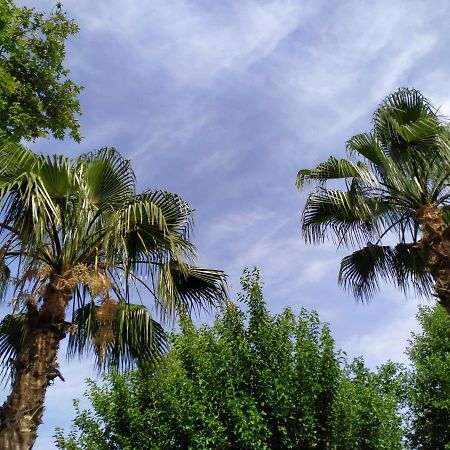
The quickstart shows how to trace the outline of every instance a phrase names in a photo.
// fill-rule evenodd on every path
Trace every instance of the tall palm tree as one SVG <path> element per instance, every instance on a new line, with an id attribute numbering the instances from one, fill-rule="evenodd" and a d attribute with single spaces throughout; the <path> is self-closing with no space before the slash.
<path id="1" fill-rule="evenodd" d="M 433 293 L 450 314 L 450 129 L 429 102 L 416 90 L 403 88 L 387 97 L 374 113 L 372 132 L 355 135 L 347 143 L 348 159 L 337 159 L 333 156 L 313 169 L 299 170 L 296 187 L 301 188 L 310 182 L 318 183 L 308 197 L 302 215 L 302 231 L 306 242 L 321 243 L 329 235 L 338 246 L 357 247 L 356 251 L 342 260 L 338 280 L 345 287 L 351 289 L 359 301 L 371 298 L 378 289 L 380 280 L 392 282 L 404 291 L 410 288 L 423 295 Z"/>
<path id="2" fill-rule="evenodd" d="M 14 143 L 10 143 L 0 148 L 0 293 L 2 297 L 11 296 L 12 311 L 0 324 L 0 358 L 12 381 L 12 389 L 0 412 L 0 448 L 19 450 L 32 448 L 42 418 L 47 387 L 57 377 L 63 378 L 58 368 L 57 355 L 60 341 L 68 334 L 68 357 L 94 353 L 99 368 L 124 368 L 135 364 L 145 367 L 164 350 L 164 331 L 144 304 L 131 304 L 130 299 L 149 293 L 159 319 L 171 319 L 177 311 L 211 307 L 226 300 L 225 278 L 223 272 L 194 266 L 195 249 L 189 238 L 192 222 L 192 209 L 178 196 L 167 192 L 151 190 L 136 194 L 135 179 L 130 164 L 113 149 L 107 148 L 72 159 L 62 156 L 46 156 L 34 153 Z M 65 315 L 71 312 L 70 321 Z"/>

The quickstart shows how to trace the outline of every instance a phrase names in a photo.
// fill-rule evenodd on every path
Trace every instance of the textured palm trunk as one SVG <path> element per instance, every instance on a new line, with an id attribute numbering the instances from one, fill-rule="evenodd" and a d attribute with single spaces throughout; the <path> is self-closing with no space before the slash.
<path id="1" fill-rule="evenodd" d="M 14 362 L 14 374 L 11 392 L 0 411 L 1 416 L 0 435 L 0 450 L 27 450 L 32 448 L 37 436 L 37 429 L 41 422 L 44 410 L 44 402 L 47 388 L 54 378 L 58 376 L 62 378 L 58 369 L 57 356 L 60 341 L 65 335 L 65 309 L 70 298 L 69 291 L 58 288 L 54 282 L 50 282 L 47 287 L 43 305 L 39 311 L 29 307 L 27 326 L 27 335 L 23 346 L 17 358 Z"/>
<path id="2" fill-rule="evenodd" d="M 435 281 L 434 289 L 441 305 L 445 308 L 450 316 L 450 228 L 443 219 L 442 212 L 435 204 L 426 206 L 417 211 L 417 216 L 422 229 L 422 237 L 420 244 L 425 254 L 426 260 L 426 266 Z"/>

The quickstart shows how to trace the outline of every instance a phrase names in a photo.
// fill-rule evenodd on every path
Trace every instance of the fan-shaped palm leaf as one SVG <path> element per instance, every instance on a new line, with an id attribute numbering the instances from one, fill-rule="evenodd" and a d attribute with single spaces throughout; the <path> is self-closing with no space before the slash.
<path id="1" fill-rule="evenodd" d="M 137 365 L 142 367 L 152 363 L 158 358 L 166 348 L 166 335 L 161 325 L 153 319 L 145 306 L 132 304 L 121 301 L 116 303 L 113 316 L 109 317 L 106 322 L 99 319 L 99 311 L 103 308 L 92 303 L 76 310 L 73 318 L 74 330 L 69 338 L 68 347 L 68 358 L 77 355 L 95 354 L 98 368 L 121 369 L 130 368 Z"/>
<path id="2" fill-rule="evenodd" d="M 174 313 L 183 311 L 190 312 L 199 308 L 210 309 L 226 302 L 227 298 L 227 292 L 224 275 L 222 271 L 208 269 L 181 263 L 176 261 L 172 261 L 161 266 L 161 270 L 156 289 L 158 300 L 158 305 L 163 316 L 170 318 Z"/>

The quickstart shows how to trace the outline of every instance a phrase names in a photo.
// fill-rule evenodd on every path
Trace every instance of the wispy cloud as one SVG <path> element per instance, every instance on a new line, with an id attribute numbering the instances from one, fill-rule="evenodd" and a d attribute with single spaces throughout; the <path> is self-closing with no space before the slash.
<path id="1" fill-rule="evenodd" d="M 174 80 L 184 84 L 206 86 L 222 75 L 232 71 L 244 71 L 250 65 L 264 58 L 306 18 L 312 13 L 313 8 L 294 1 L 269 1 L 263 2 L 247 0 L 236 3 L 210 3 L 179 1 L 174 2 L 154 1 L 150 3 L 142 2 L 130 2 L 125 9 L 121 2 L 116 1 L 96 6 L 97 13 L 93 13 L 91 4 L 83 17 L 85 24 L 92 30 L 99 32 L 113 33 L 115 40 L 130 43 L 130 50 L 143 65 L 135 70 L 142 70 L 146 63 L 156 60 Z M 118 9 L 122 10 L 122 14 L 116 15 Z"/>

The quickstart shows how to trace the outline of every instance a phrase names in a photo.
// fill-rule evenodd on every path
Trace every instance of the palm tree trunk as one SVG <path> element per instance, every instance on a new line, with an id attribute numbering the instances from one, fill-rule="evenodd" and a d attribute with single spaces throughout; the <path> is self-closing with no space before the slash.
<path id="1" fill-rule="evenodd" d="M 57 356 L 60 340 L 65 336 L 65 310 L 70 297 L 69 291 L 57 288 L 56 283 L 50 280 L 45 293 L 43 305 L 39 311 L 29 306 L 28 313 L 26 337 L 17 358 L 13 363 L 13 380 L 11 392 L 0 411 L 1 424 L 0 429 L 0 450 L 28 450 L 32 448 L 37 436 L 37 429 L 42 421 L 46 391 L 51 381 L 58 376 L 62 378 L 58 369 Z"/>
<path id="2" fill-rule="evenodd" d="M 422 229 L 422 237 L 420 244 L 425 254 L 427 271 L 428 269 L 435 282 L 434 289 L 441 305 L 445 308 L 450 316 L 450 228 L 443 219 L 441 209 L 433 204 L 422 208 L 417 211 L 417 216 Z"/>

